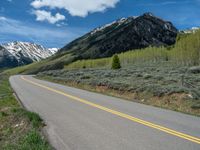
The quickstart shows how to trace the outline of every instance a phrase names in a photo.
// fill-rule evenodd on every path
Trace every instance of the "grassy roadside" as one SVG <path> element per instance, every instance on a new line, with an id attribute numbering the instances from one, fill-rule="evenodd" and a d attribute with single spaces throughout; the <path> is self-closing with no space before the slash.
<path id="1" fill-rule="evenodd" d="M 36 150 L 47 150 L 51 149 L 51 147 L 40 132 L 44 124 L 41 118 L 35 113 L 27 111 L 19 105 L 13 94 L 12 90 L 10 87 L 9 82 L 8 80 L 9 76 L 4 74 L 0 74 L 0 149 L 5 150 L 29 150 L 27 149 Z"/>
<path id="2" fill-rule="evenodd" d="M 84 81 L 84 79 L 78 82 L 74 81 L 67 80 L 68 76 L 64 73 L 65 78 L 53 76 L 51 75 L 45 75 L 45 73 L 37 76 L 37 78 L 61 84 L 82 89 L 84 89 L 89 91 L 96 92 L 112 96 L 117 97 L 131 101 L 132 101 L 145 104 L 163 108 L 172 110 L 184 113 L 193 115 L 200 116 L 200 111 L 199 100 L 195 100 L 191 98 L 190 99 L 190 94 L 183 92 L 176 92 L 169 94 L 158 96 L 160 95 L 154 95 L 150 92 L 145 92 L 147 91 L 141 92 L 136 92 L 120 89 L 114 89 L 107 86 L 101 85 L 90 84 L 89 82 Z M 74 80 L 75 79 L 75 75 L 73 75 Z M 83 70 L 80 71 L 83 72 Z M 61 75 L 61 73 L 58 74 Z M 99 80 L 101 83 L 100 79 Z"/>

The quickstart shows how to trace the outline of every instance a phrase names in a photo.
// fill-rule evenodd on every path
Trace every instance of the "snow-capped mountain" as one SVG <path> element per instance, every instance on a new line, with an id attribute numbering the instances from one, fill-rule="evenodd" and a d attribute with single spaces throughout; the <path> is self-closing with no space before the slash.
<path id="1" fill-rule="evenodd" d="M 49 57 L 58 51 L 58 49 L 57 48 L 53 48 L 49 49 L 42 46 L 34 43 L 24 42 L 10 42 L 12 43 L 1 44 L 0 47 L 0 67 L 14 67 L 31 63 L 37 61 L 39 61 L 48 57 Z"/>
<path id="2" fill-rule="evenodd" d="M 200 27 L 193 27 L 190 29 L 182 30 L 181 33 L 189 34 L 197 32 L 199 29 L 200 31 Z"/>

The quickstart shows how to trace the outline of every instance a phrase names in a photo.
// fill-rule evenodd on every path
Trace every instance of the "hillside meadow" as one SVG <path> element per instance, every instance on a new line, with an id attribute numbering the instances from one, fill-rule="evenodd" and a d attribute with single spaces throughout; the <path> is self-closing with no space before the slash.
<path id="1" fill-rule="evenodd" d="M 200 31 L 197 32 L 193 34 L 180 34 L 178 35 L 176 44 L 174 46 L 164 47 L 149 47 L 144 49 L 134 50 L 122 53 L 118 55 L 120 59 L 121 63 L 122 66 L 133 65 L 131 64 L 140 63 L 147 63 L 164 62 L 168 62 L 175 65 L 188 66 L 196 66 L 200 65 Z M 111 58 L 102 58 L 100 59 L 99 59 L 80 60 L 65 66 L 66 69 L 71 69 L 90 68 L 110 68 Z"/>
<path id="2" fill-rule="evenodd" d="M 200 31 L 193 34 L 181 34 L 177 37 L 177 41 L 174 46 L 166 47 L 150 47 L 139 50 L 134 50 L 118 54 L 122 68 L 117 70 L 111 70 L 112 57 L 108 58 L 95 59 L 81 60 L 65 65 L 65 68 L 61 70 L 57 70 L 41 72 L 38 75 L 39 78 L 45 79 L 56 82 L 89 90 L 123 98 L 129 100 L 150 105 L 161 107 L 196 115 L 200 115 L 200 49 Z"/>

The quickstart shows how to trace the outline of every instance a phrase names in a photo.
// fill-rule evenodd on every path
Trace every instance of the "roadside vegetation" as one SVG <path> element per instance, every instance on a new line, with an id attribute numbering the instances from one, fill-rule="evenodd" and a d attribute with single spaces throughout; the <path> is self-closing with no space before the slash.
<path id="1" fill-rule="evenodd" d="M 166 47 L 149 47 L 144 49 L 129 51 L 124 53 L 118 54 L 119 59 L 117 64 L 122 68 L 117 70 L 112 70 L 114 59 L 114 57 L 97 59 L 81 60 L 77 61 L 65 66 L 65 69 L 61 70 L 48 71 L 39 73 L 38 77 L 49 80 L 85 89 L 99 92 L 115 96 L 124 98 L 129 100 L 147 104 L 170 109 L 196 115 L 200 115 L 200 31 L 193 34 L 181 34 L 177 37 L 177 41 L 174 46 Z"/>
<path id="2" fill-rule="evenodd" d="M 124 67 L 118 70 L 113 70 L 109 68 L 102 69 L 96 69 L 92 68 L 88 69 L 62 70 L 47 71 L 38 74 L 38 77 L 44 79 L 64 84 L 75 87 L 106 94 L 113 96 L 120 97 L 129 100 L 150 105 L 166 108 L 178 111 L 196 115 L 200 115 L 200 74 L 195 72 L 199 69 L 197 68 L 191 68 L 180 66 L 173 66 L 172 64 L 160 63 L 152 63 L 148 65 L 146 64 L 137 64 L 130 66 Z"/>
<path id="3" fill-rule="evenodd" d="M 51 148 L 43 136 L 40 131 L 44 125 L 44 124 L 41 118 L 35 113 L 27 111 L 19 105 L 18 101 L 16 100 L 12 90 L 9 84 L 8 77 L 8 75 L 4 74 L 0 74 L 0 149 L 3 150 L 47 150 L 51 149 Z"/>

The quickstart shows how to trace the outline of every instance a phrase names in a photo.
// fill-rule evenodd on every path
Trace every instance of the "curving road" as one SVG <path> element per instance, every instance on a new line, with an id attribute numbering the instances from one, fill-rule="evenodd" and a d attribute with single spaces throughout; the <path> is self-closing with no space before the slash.
<path id="1" fill-rule="evenodd" d="M 200 118 L 167 110 L 144 105 L 115 98 L 74 88 L 53 83 L 36 79 L 31 76 L 22 76 L 18 75 L 10 77 L 10 82 L 12 87 L 25 107 L 29 110 L 36 112 L 43 118 L 47 125 L 46 129 L 50 142 L 56 149 L 63 150 L 171 150 L 200 150 Z"/>

